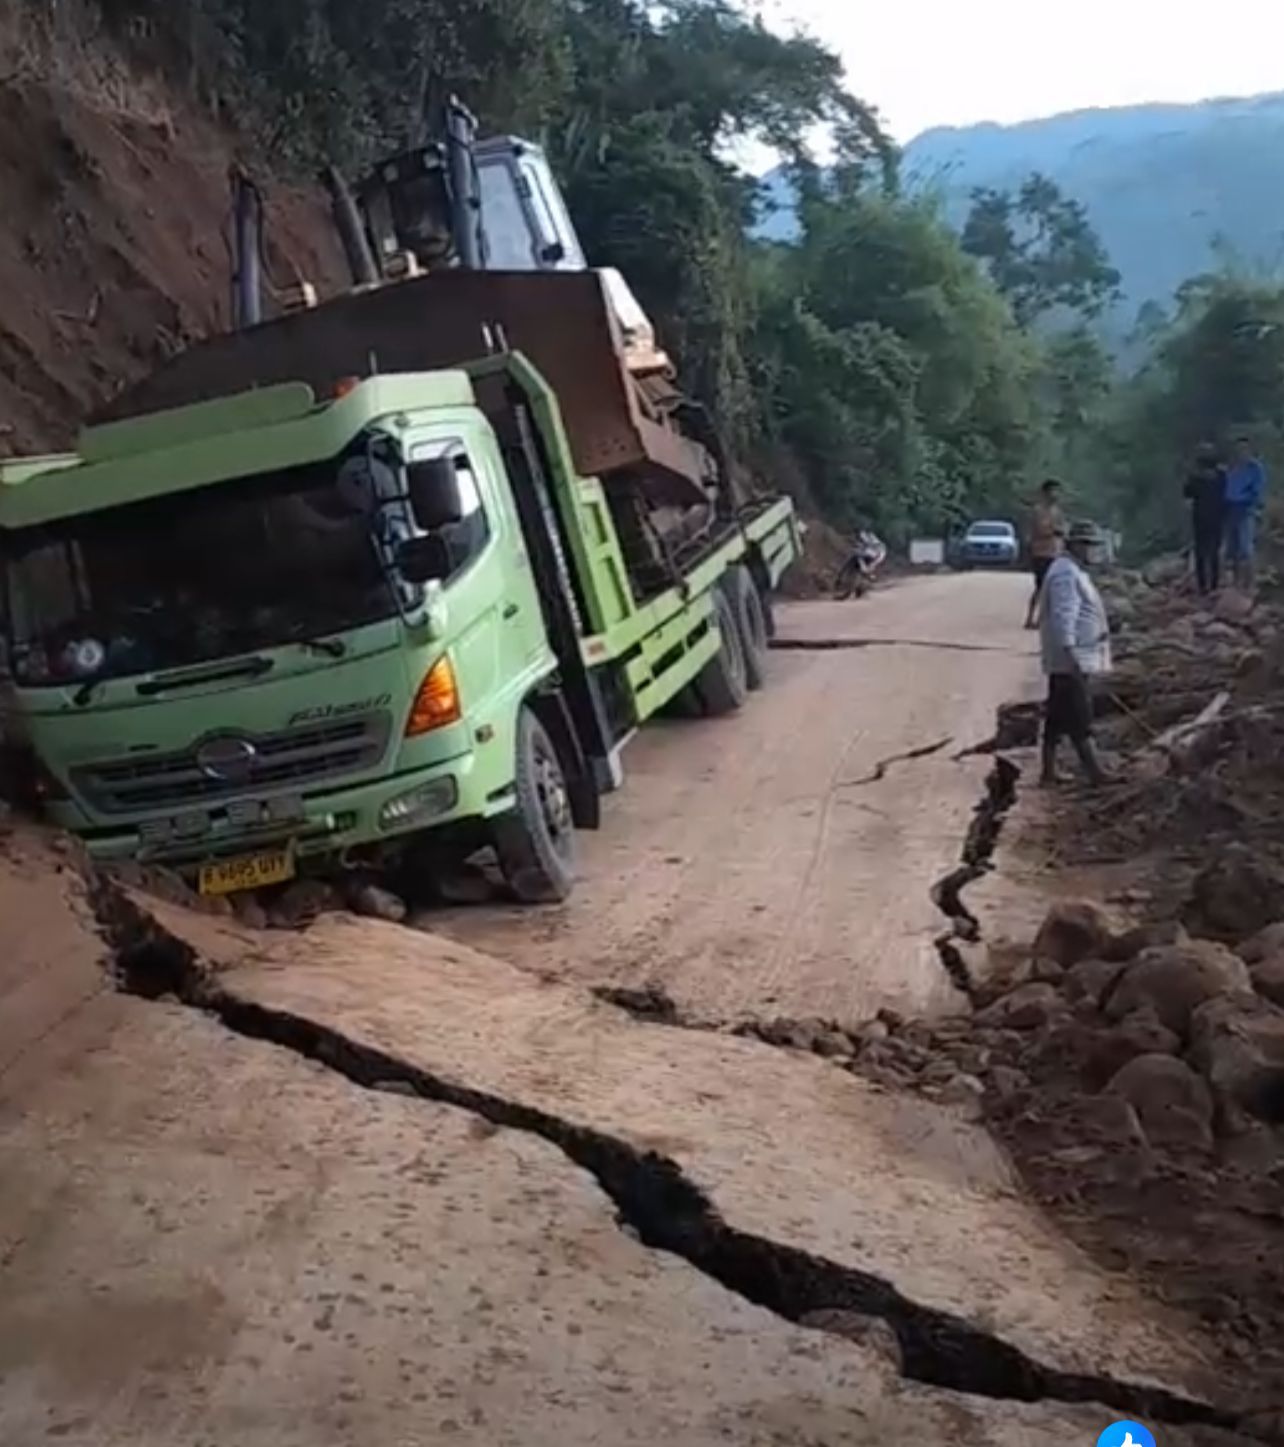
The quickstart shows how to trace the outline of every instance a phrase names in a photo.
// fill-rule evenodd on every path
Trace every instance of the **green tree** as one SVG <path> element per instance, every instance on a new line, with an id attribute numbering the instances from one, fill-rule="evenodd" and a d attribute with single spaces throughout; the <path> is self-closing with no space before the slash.
<path id="1" fill-rule="evenodd" d="M 916 527 L 945 527 L 974 509 L 1008 508 L 1022 483 L 1037 422 L 1034 410 L 1035 348 L 1016 328 L 1003 301 L 927 204 L 866 192 L 826 195 L 823 188 L 810 194 L 802 211 L 804 235 L 797 247 L 771 248 L 759 276 L 763 290 L 756 336 L 757 375 L 773 436 L 800 458 L 818 499 L 841 524 L 866 515 L 895 535 Z"/>
<path id="2" fill-rule="evenodd" d="M 1023 183 L 1014 197 L 1011 192 L 982 188 L 973 191 L 972 208 L 964 226 L 962 243 L 965 250 L 985 263 L 996 286 L 1009 301 L 1020 324 L 1028 325 L 1045 313 L 1061 307 L 1094 318 L 1119 296 L 1120 274 L 1110 265 L 1108 256 L 1081 203 L 1064 196 L 1052 179 L 1034 172 Z"/>
<path id="3" fill-rule="evenodd" d="M 1152 352 L 1106 407 L 1093 443 L 1101 475 L 1133 549 L 1140 553 L 1182 542 L 1187 524 L 1179 487 L 1195 446 L 1208 440 L 1227 452 L 1238 433 L 1249 433 L 1275 473 L 1284 465 L 1284 287 L 1228 275 L 1193 278 L 1178 293 L 1174 316 L 1157 338 Z"/>

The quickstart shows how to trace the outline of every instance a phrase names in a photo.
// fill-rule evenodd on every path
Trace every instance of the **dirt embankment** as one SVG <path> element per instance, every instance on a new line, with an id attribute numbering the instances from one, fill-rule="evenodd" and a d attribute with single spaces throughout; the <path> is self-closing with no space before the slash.
<path id="1" fill-rule="evenodd" d="M 228 168 L 236 157 L 237 141 L 156 80 L 127 65 L 100 39 L 38 36 L 12 16 L 0 15 L 0 290 L 0 455 L 67 447 L 84 419 L 103 401 L 193 340 L 229 325 Z M 342 266 L 319 193 L 266 184 L 270 234 L 267 267 L 276 285 L 289 286 L 302 274 L 325 292 L 342 283 Z"/>

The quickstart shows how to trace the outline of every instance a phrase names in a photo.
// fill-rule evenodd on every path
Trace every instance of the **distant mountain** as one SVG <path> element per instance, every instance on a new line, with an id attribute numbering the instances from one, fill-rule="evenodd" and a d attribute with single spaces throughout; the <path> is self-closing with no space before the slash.
<path id="1" fill-rule="evenodd" d="M 1182 280 L 1219 264 L 1219 248 L 1245 265 L 1274 273 L 1284 271 L 1284 96 L 1283 92 L 1246 99 L 1220 99 L 1189 105 L 1158 104 L 1074 112 L 1009 126 L 990 123 L 926 131 L 905 149 L 901 172 L 907 189 L 937 189 L 952 223 L 962 224 L 973 187 L 1013 188 L 1033 170 L 1043 171 L 1068 194 L 1083 203 L 1122 276 L 1126 300 L 1114 323 L 1125 330 L 1145 300 L 1167 302 Z M 778 173 L 765 178 L 765 192 L 780 208 L 766 219 L 760 233 L 783 240 L 795 231 L 788 185 Z"/>

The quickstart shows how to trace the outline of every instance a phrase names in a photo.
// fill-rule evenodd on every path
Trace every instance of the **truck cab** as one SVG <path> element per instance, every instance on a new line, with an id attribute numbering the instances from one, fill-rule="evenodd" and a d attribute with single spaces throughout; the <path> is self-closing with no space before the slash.
<path id="1" fill-rule="evenodd" d="M 28 737 L 38 748 L 51 816 L 85 836 L 95 855 L 207 862 L 289 833 L 293 854 L 334 853 L 458 817 L 485 818 L 511 807 L 515 706 L 557 668 L 498 442 L 462 372 L 370 379 L 323 403 L 305 386 L 285 386 L 187 411 L 124 423 L 89 431 L 75 464 L 4 479 L 10 667 Z M 244 474 L 229 435 L 254 452 L 254 471 Z M 288 867 L 277 857 L 249 873 L 259 881 Z M 410 562 L 408 551 L 430 539 L 432 556 Z"/>

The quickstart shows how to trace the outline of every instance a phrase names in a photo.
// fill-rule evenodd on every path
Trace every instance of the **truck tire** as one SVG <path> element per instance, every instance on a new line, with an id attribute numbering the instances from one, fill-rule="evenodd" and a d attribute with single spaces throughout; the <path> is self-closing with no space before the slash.
<path id="1" fill-rule="evenodd" d="M 721 716 L 738 710 L 746 699 L 748 686 L 745 654 L 734 609 L 725 592 L 719 587 L 715 587 L 712 594 L 714 622 L 720 635 L 721 645 L 718 651 L 704 666 L 691 685 L 706 717 Z"/>
<path id="2" fill-rule="evenodd" d="M 723 580 L 723 586 L 734 610 L 745 662 L 745 674 L 748 690 L 760 690 L 765 684 L 768 643 L 767 622 L 761 596 L 748 569 L 738 565 L 730 569 Z"/>
<path id="3" fill-rule="evenodd" d="M 492 826 L 494 844 L 501 871 L 514 894 L 523 903 L 556 902 L 565 899 L 572 889 L 575 871 L 574 828 L 564 771 L 547 731 L 531 709 L 523 706 L 518 719 L 516 754 L 516 782 L 517 806 L 514 811 L 495 820 Z"/>

